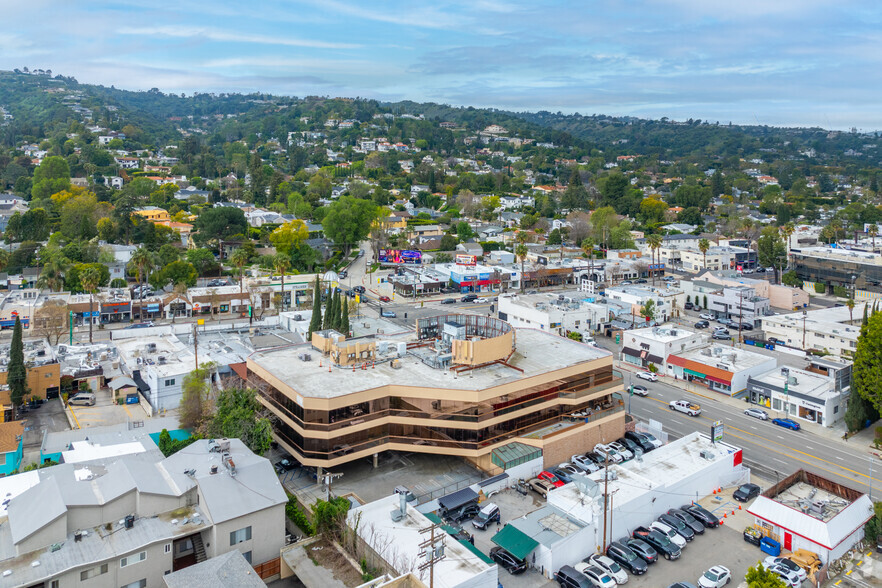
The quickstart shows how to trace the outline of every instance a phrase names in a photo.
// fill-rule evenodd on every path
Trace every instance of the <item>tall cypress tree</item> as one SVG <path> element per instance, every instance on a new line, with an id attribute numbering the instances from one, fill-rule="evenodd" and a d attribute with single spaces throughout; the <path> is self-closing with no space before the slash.
<path id="1" fill-rule="evenodd" d="M 11 399 L 14 412 L 21 405 L 28 392 L 27 381 L 27 372 L 24 360 L 22 336 L 22 327 L 19 318 L 16 318 L 10 350 L 7 380 L 10 390 Z"/>
<path id="2" fill-rule="evenodd" d="M 340 310 L 341 306 L 341 297 L 339 292 L 335 290 L 333 300 L 332 328 L 338 331 L 340 331 L 342 325 L 341 324 Z"/>
<path id="3" fill-rule="evenodd" d="M 349 300 L 345 298 L 342 299 L 341 318 L 341 327 L 340 332 L 348 337 L 350 329 L 349 312 Z"/>
<path id="4" fill-rule="evenodd" d="M 328 292 L 323 323 L 323 330 L 333 329 L 334 317 L 333 310 L 334 306 L 333 301 L 334 300 L 333 293 L 329 288 Z"/>
<path id="5" fill-rule="evenodd" d="M 313 298 L 313 303 L 312 314 L 309 329 L 308 338 L 311 342 L 311 336 L 313 332 L 321 330 L 322 324 L 321 301 L 321 296 L 320 281 L 318 276 L 316 276 Z"/>

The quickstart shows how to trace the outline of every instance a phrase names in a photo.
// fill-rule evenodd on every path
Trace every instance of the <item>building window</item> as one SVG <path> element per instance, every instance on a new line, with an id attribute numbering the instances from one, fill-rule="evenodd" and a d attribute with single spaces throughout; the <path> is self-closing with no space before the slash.
<path id="1" fill-rule="evenodd" d="M 246 541 L 251 540 L 251 526 L 249 526 L 244 528 L 230 533 L 230 546 Z"/>
<path id="2" fill-rule="evenodd" d="M 167 543 L 164 547 L 164 553 L 170 553 L 172 548 L 172 544 L 171 543 Z"/>
<path id="3" fill-rule="evenodd" d="M 249 552 L 244 552 L 242 555 L 250 565 L 252 562 L 252 551 L 247 551 Z"/>
<path id="4" fill-rule="evenodd" d="M 143 579 L 136 581 L 123 586 L 120 588 L 146 588 L 147 584 L 147 583 L 146 579 Z"/>
<path id="5" fill-rule="evenodd" d="M 839 406 L 837 405 L 833 407 L 833 412 L 834 414 L 838 413 Z"/>
<path id="6" fill-rule="evenodd" d="M 166 379 L 164 385 L 167 387 L 174 386 L 175 384 L 175 379 Z"/>
<path id="7" fill-rule="evenodd" d="M 147 552 L 143 551 L 136 554 L 131 555 L 120 559 L 120 568 L 125 567 L 133 564 L 138 563 L 146 559 L 146 553 Z"/>
<path id="8" fill-rule="evenodd" d="M 49 588 L 59 588 L 59 580 L 52 580 L 49 585 Z"/>
<path id="9" fill-rule="evenodd" d="M 82 581 L 104 574 L 108 572 L 108 564 L 103 564 L 100 566 L 95 567 L 85 570 L 81 571 L 80 577 Z"/>

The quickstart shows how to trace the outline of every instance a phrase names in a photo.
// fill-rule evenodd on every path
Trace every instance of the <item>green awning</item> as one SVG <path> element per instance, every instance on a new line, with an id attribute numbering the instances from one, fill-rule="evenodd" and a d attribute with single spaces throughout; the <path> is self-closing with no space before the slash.
<path id="1" fill-rule="evenodd" d="M 442 522 L 441 518 L 436 515 L 435 513 L 431 512 L 424 514 L 424 516 L 428 519 L 434 524 L 441 524 Z"/>
<path id="2" fill-rule="evenodd" d="M 470 551 L 475 555 L 482 561 L 490 565 L 495 565 L 496 563 L 485 554 L 472 544 L 468 541 L 460 540 L 459 543 L 466 547 Z"/>
<path id="3" fill-rule="evenodd" d="M 507 523 L 490 541 L 501 547 L 517 558 L 523 560 L 538 546 L 538 542 L 511 525 Z"/>
<path id="4" fill-rule="evenodd" d="M 689 374 L 696 376 L 700 378 L 706 378 L 706 374 L 696 371 L 684 368 L 684 373 Z"/>

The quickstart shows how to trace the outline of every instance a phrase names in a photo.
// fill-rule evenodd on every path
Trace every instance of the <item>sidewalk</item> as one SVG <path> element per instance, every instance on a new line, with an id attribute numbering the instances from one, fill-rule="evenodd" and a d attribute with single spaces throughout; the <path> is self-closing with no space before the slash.
<path id="1" fill-rule="evenodd" d="M 868 427 L 857 433 L 850 436 L 847 441 L 843 437 L 846 431 L 845 419 L 839 419 L 832 427 L 828 427 L 798 419 L 799 424 L 804 430 L 833 442 L 849 445 L 881 457 L 882 451 L 876 450 L 872 444 L 875 437 L 875 427 L 882 425 L 882 420 L 872 424 Z M 717 401 L 742 410 L 752 406 L 742 398 L 733 397 L 711 391 L 704 386 L 684 381 L 659 373 L 659 381 L 705 399 Z M 633 374 L 644 370 L 626 362 L 615 360 L 615 367 L 623 372 L 627 372 Z"/>

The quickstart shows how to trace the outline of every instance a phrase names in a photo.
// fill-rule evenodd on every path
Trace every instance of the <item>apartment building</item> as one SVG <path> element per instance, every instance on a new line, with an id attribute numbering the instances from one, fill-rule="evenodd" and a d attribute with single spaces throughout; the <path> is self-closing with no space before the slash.
<path id="1" fill-rule="evenodd" d="M 162 585 L 165 575 L 235 550 L 254 566 L 277 560 L 285 541 L 284 512 L 287 497 L 269 461 L 253 454 L 239 439 L 221 439 L 216 441 L 200 440 L 164 460 L 158 450 L 76 464 L 63 464 L 2 479 L 0 489 L 11 498 L 3 507 L 7 520 L 0 527 L 0 564 L 5 572 L 0 577 L 0 587 L 41 586 L 51 588 L 82 585 L 103 588 L 143 588 Z"/>
<path id="2" fill-rule="evenodd" d="M 256 352 L 247 359 L 247 380 L 259 390 L 259 400 L 277 416 L 276 440 L 303 465 L 331 467 L 391 450 L 462 456 L 490 470 L 492 451 L 514 440 L 542 449 L 547 463 L 558 463 L 579 449 L 586 451 L 602 438 L 615 438 L 625 430 L 621 379 L 614 376 L 611 353 L 535 329 L 517 329 L 497 318 L 467 314 L 451 314 L 417 319 L 415 331 L 397 335 L 348 338 L 334 331 L 313 332 L 311 343 Z"/>
<path id="3" fill-rule="evenodd" d="M 748 324 L 752 327 L 760 327 L 762 318 L 771 313 L 769 299 L 756 295 L 756 290 L 752 287 L 739 285 L 732 287 L 725 287 L 721 290 L 707 294 L 708 304 L 708 309 L 720 317 L 725 317 L 731 319 L 737 323 Z"/>
<path id="4" fill-rule="evenodd" d="M 589 336 L 602 329 L 602 325 L 610 320 L 610 311 L 607 305 L 593 302 L 597 297 L 581 292 L 568 292 L 557 294 L 538 294 L 532 295 L 506 294 L 499 297 L 498 317 L 502 320 L 510 322 L 513 326 L 538 329 L 546 332 L 564 336 L 571 332 Z"/>
<path id="5" fill-rule="evenodd" d="M 797 312 L 781 315 L 766 316 L 762 320 L 762 327 L 767 339 L 773 338 L 785 345 L 809 351 L 820 350 L 840 358 L 850 359 L 854 356 L 860 331 L 860 320 L 863 315 L 865 303 L 858 303 L 851 312 L 846 306 Z"/>
<path id="6" fill-rule="evenodd" d="M 705 270 L 709 270 L 716 271 L 733 267 L 736 256 L 735 248 L 729 247 L 712 246 L 704 253 L 697 249 L 685 249 L 680 252 L 680 262 L 683 270 L 695 273 Z"/>
<path id="7" fill-rule="evenodd" d="M 649 300 L 653 301 L 655 308 L 655 321 L 664 322 L 674 317 L 677 309 L 683 309 L 685 302 L 685 295 L 682 290 L 668 287 L 662 288 L 657 288 L 649 286 L 616 286 L 606 288 L 605 293 L 609 300 L 620 302 L 631 307 L 631 311 L 637 320 L 645 320 L 640 315 L 640 310 Z"/>

